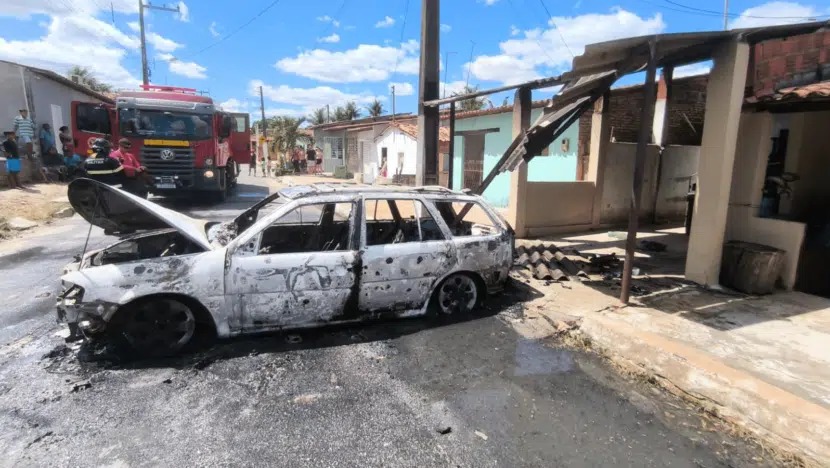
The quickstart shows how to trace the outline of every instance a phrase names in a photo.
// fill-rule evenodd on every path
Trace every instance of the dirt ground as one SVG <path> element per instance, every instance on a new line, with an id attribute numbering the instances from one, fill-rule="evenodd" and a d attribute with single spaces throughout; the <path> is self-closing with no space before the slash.
<path id="1" fill-rule="evenodd" d="M 15 217 L 19 217 L 42 224 L 50 221 L 54 213 L 70 205 L 67 198 L 67 188 L 65 184 L 56 183 L 52 184 L 40 184 L 28 185 L 23 189 L 6 189 L 0 190 L 0 239 L 4 239 L 15 235 L 15 231 L 9 230 L 5 225 L 7 220 Z"/>

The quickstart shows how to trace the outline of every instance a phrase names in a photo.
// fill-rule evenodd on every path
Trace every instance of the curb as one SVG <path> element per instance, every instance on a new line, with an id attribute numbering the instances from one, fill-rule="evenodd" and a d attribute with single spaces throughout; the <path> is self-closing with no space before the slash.
<path id="1" fill-rule="evenodd" d="M 789 453 L 801 455 L 807 465 L 830 466 L 830 410 L 734 368 L 706 353 L 665 337 L 604 318 L 600 314 L 584 317 L 577 333 L 590 339 L 591 346 L 607 355 L 614 362 L 656 378 L 660 385 L 689 400 L 697 402 L 712 414 L 746 429 L 760 438 Z"/>

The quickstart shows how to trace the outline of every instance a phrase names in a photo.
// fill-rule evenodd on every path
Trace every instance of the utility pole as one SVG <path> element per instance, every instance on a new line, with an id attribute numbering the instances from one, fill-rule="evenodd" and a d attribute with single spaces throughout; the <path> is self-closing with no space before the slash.
<path id="1" fill-rule="evenodd" d="M 465 88 L 469 88 L 470 75 L 472 66 L 474 52 L 474 48 L 476 44 L 475 42 L 471 40 L 470 57 L 469 63 L 472 64 L 468 67 L 465 85 Z M 466 93 L 466 89 L 465 90 Z"/>
<path id="2" fill-rule="evenodd" d="M 139 0 L 139 17 L 141 49 L 142 67 L 142 78 L 144 86 L 149 84 L 149 71 L 147 59 L 146 40 L 145 36 L 144 13 L 144 9 L 153 9 L 163 11 L 175 12 L 179 13 L 180 11 L 179 7 L 174 8 L 154 6 L 149 3 L 145 5 L 143 0 Z"/>
<path id="3" fill-rule="evenodd" d="M 726 30 L 728 29 L 728 16 L 729 0 L 724 0 L 723 24 L 723 29 Z"/>
<path id="4" fill-rule="evenodd" d="M 328 103 L 326 106 L 326 119 L 327 123 L 331 122 L 330 111 L 330 106 Z"/>
<path id="5" fill-rule="evenodd" d="M 262 134 L 260 142 L 263 158 L 268 158 L 267 131 L 267 123 L 265 115 L 264 104 L 263 87 L 259 86 L 260 101 L 261 119 L 261 124 L 260 126 Z"/>
<path id="6" fill-rule="evenodd" d="M 440 27 L 439 0 L 422 0 L 421 31 L 420 70 L 418 104 L 418 149 L 416 163 L 416 185 L 437 184 L 437 172 L 438 138 L 440 119 L 439 110 L 437 106 L 426 107 L 423 103 L 427 101 L 438 99 L 440 90 L 440 60 L 439 35 Z"/>
<path id="7" fill-rule="evenodd" d="M 448 74 L 448 64 L 449 56 L 450 54 L 454 54 L 457 52 L 446 52 L 445 55 L 445 62 L 444 67 L 445 71 L 444 80 L 443 98 L 446 98 L 446 89 Z"/>
<path id="8" fill-rule="evenodd" d="M 395 120 L 396 108 L 396 102 L 395 85 L 391 85 L 392 103 L 392 118 L 393 122 Z"/>

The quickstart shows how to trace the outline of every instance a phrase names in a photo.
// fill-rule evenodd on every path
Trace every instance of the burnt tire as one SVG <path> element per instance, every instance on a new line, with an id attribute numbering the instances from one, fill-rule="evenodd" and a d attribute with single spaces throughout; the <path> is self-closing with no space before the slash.
<path id="1" fill-rule="evenodd" d="M 118 345 L 144 357 L 156 357 L 173 355 L 179 352 L 191 343 L 197 333 L 197 314 L 187 303 L 172 298 L 160 297 L 136 302 L 119 310 L 112 324 L 111 335 L 116 341 Z"/>
<path id="2" fill-rule="evenodd" d="M 431 315 L 439 317 L 446 316 L 462 316 L 471 314 L 474 310 L 480 306 L 483 299 L 484 291 L 478 280 L 473 275 L 466 273 L 454 273 L 443 280 L 434 291 L 430 301 L 429 311 Z"/>

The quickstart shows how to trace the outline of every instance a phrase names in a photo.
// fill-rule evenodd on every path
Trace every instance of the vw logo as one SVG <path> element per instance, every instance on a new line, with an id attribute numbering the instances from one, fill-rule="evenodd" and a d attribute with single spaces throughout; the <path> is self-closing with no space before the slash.
<path id="1" fill-rule="evenodd" d="M 173 160 L 175 155 L 173 151 L 169 149 L 165 149 L 161 151 L 160 155 L 161 159 L 166 161 Z"/>

